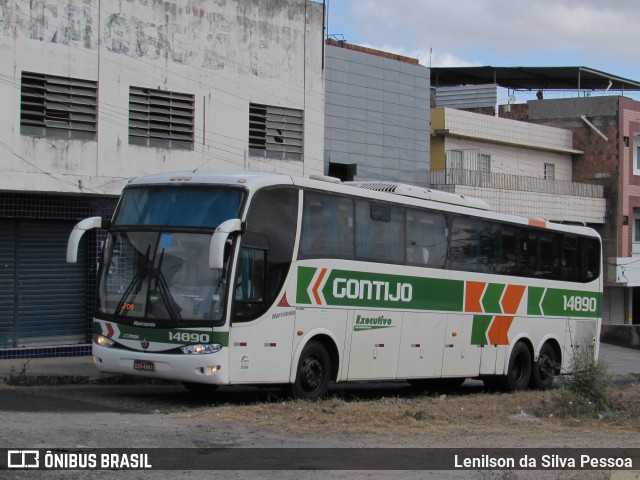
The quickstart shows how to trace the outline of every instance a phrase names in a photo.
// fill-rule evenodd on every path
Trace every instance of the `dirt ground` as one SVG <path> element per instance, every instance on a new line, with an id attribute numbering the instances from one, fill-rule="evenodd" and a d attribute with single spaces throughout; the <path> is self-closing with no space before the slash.
<path id="1" fill-rule="evenodd" d="M 529 391 L 507 394 L 487 393 L 458 394 L 454 392 L 417 394 L 367 400 L 333 397 L 319 402 L 283 401 L 246 405 L 222 405 L 214 409 L 202 408 L 183 413 L 174 413 L 175 417 L 199 421 L 205 430 L 207 424 L 214 425 L 219 421 L 241 424 L 267 435 L 292 439 L 316 446 L 385 447 L 476 447 L 497 448 L 520 447 L 570 447 L 574 448 L 603 447 L 640 447 L 640 382 L 611 389 L 611 411 L 603 413 L 590 412 L 578 408 L 557 389 L 546 391 Z"/>
<path id="2" fill-rule="evenodd" d="M 10 448 L 202 447 L 271 448 L 292 447 L 359 448 L 368 447 L 461 448 L 640 448 L 640 382 L 636 379 L 612 387 L 609 392 L 611 401 L 608 411 L 599 414 L 575 403 L 558 388 L 547 391 L 528 391 L 508 394 L 483 392 L 481 388 L 465 388 L 453 391 L 425 392 L 407 387 L 336 390 L 327 399 L 316 402 L 297 401 L 279 395 L 277 390 L 252 394 L 213 393 L 212 397 L 196 401 L 183 387 L 149 385 L 119 386 L 1 387 L 0 395 L 39 396 L 50 404 L 61 402 L 87 405 L 86 411 L 53 412 L 49 411 L 2 413 L 0 444 Z M 136 472 L 118 471 L 60 472 L 13 472 L 5 478 L 151 479 L 162 478 L 186 479 L 213 476 L 218 479 L 240 479 L 315 480 L 329 477 L 343 479 L 446 479 L 511 480 L 538 479 L 558 480 L 640 478 L 615 476 L 621 472 L 599 471 L 332 471 L 199 471 Z"/>

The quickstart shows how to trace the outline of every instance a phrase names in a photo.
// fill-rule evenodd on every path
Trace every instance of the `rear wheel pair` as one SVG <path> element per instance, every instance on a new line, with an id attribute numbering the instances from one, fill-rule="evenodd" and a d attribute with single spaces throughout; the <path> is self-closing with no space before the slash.
<path id="1" fill-rule="evenodd" d="M 551 387 L 555 377 L 558 372 L 558 360 L 555 351 L 551 345 L 546 343 L 542 346 L 536 362 L 533 362 L 531 353 L 527 345 L 523 342 L 517 342 L 513 349 L 510 356 L 507 374 L 503 376 L 489 377 L 485 378 L 485 383 L 489 388 L 510 391 L 514 391 L 523 390 L 527 388 L 547 389 Z"/>

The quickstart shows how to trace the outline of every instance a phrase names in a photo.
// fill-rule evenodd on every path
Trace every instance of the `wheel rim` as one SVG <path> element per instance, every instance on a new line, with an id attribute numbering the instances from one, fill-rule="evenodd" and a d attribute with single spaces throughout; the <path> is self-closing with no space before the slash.
<path id="1" fill-rule="evenodd" d="M 324 374 L 324 369 L 318 357 L 310 356 L 303 361 L 301 367 L 301 385 L 304 391 L 311 394 L 321 386 Z"/>
<path id="2" fill-rule="evenodd" d="M 545 353 L 542 353 L 538 361 L 539 364 L 538 369 L 538 373 L 541 380 L 545 380 L 554 377 L 554 371 L 555 367 L 553 358 L 549 355 Z"/>

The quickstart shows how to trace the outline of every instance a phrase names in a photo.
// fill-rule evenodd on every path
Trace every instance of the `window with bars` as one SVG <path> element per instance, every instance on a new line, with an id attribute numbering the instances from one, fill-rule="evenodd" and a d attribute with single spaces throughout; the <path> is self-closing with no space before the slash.
<path id="1" fill-rule="evenodd" d="M 544 179 L 549 180 L 555 180 L 555 164 L 545 163 L 544 166 Z"/>
<path id="2" fill-rule="evenodd" d="M 480 172 L 489 174 L 491 170 L 491 159 L 490 155 L 484 154 L 479 154 L 477 158 L 477 170 Z"/>
<path id="3" fill-rule="evenodd" d="M 129 143 L 137 145 L 163 148 L 192 149 L 194 140 L 194 95 L 139 87 L 130 86 L 129 95 Z"/>
<path id="4" fill-rule="evenodd" d="M 249 151 L 251 156 L 261 156 L 274 159 L 302 160 L 303 150 L 303 110 L 257 104 L 251 103 L 249 113 Z"/>
<path id="5" fill-rule="evenodd" d="M 21 85 L 21 112 L 20 116 L 21 134 L 28 135 L 75 139 L 94 140 L 96 135 L 97 115 L 97 82 L 88 80 L 29 72 L 22 72 Z"/>

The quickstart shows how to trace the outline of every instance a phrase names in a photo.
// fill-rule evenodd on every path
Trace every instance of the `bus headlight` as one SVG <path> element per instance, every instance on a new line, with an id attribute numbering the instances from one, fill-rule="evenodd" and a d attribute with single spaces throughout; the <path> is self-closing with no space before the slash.
<path id="1" fill-rule="evenodd" d="M 188 345 L 181 347 L 182 353 L 187 354 L 192 354 L 196 355 L 205 354 L 210 354 L 218 352 L 221 350 L 222 346 L 221 344 L 195 344 L 193 345 Z"/>
<path id="2" fill-rule="evenodd" d="M 102 335 L 96 334 L 94 334 L 93 340 L 95 344 L 96 344 L 103 347 L 111 347 L 113 346 L 115 342 L 109 338 Z"/>

